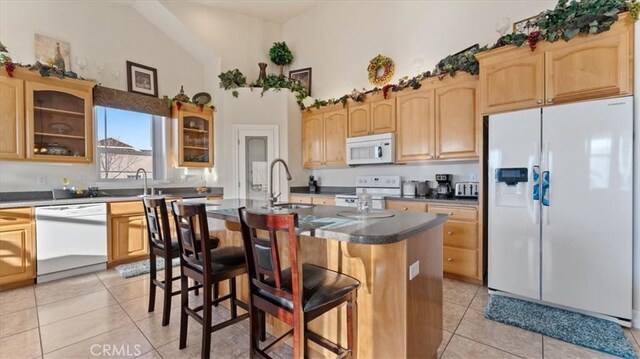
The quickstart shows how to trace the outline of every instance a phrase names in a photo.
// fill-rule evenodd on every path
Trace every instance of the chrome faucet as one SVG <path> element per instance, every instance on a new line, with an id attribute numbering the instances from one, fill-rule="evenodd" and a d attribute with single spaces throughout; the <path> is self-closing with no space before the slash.
<path id="1" fill-rule="evenodd" d="M 139 168 L 136 173 L 136 180 L 139 179 L 139 175 L 142 170 L 143 174 L 143 178 L 144 180 L 143 189 L 143 195 L 146 196 L 147 194 L 147 173 L 145 169 L 143 168 Z"/>
<path id="2" fill-rule="evenodd" d="M 286 172 L 286 177 L 288 181 L 291 181 L 292 179 L 287 163 L 281 158 L 276 158 L 271 162 L 270 167 L 270 173 L 269 190 L 268 188 L 269 196 L 269 209 L 274 209 L 274 204 L 277 200 L 281 193 L 274 196 L 273 187 L 273 174 L 275 165 L 279 162 L 283 165 Z"/>

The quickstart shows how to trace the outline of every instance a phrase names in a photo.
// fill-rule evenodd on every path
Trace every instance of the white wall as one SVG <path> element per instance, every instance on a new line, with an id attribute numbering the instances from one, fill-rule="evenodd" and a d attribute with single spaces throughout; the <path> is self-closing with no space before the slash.
<path id="1" fill-rule="evenodd" d="M 273 42 L 281 41 L 281 25 L 276 23 L 214 8 L 202 4 L 180 1 L 162 1 L 163 5 L 196 34 L 205 44 L 213 49 L 221 58 L 221 71 L 237 68 L 246 75 L 248 82 L 256 81 L 259 73 L 258 62 L 268 62 L 267 72 L 276 72 L 276 65 L 271 63 L 268 57 L 268 51 Z"/>
<path id="2" fill-rule="evenodd" d="M 555 6 L 557 0 L 538 0 L 534 1 L 508 0 L 481 1 L 477 0 L 456 1 L 329 1 L 321 2 L 283 25 L 283 38 L 295 54 L 291 68 L 313 67 L 313 97 L 323 99 L 341 96 L 355 88 L 372 88 L 368 81 L 366 70 L 369 60 L 379 53 L 391 57 L 397 65 L 393 82 L 405 75 L 415 76 L 420 71 L 431 70 L 440 59 L 476 43 L 482 45 L 495 42 L 499 35 L 495 31 L 495 22 L 502 17 L 509 17 L 513 22 L 534 15 L 544 10 Z M 413 61 L 423 58 L 423 65 L 416 69 Z"/>
<path id="3" fill-rule="evenodd" d="M 4 1 L 0 2 L 0 36 L 3 44 L 8 47 L 15 62 L 35 63 L 34 44 L 34 33 L 39 33 L 69 42 L 71 49 L 71 68 L 82 76 L 96 79 L 106 86 L 127 90 L 126 77 L 126 60 L 132 61 L 158 69 L 158 80 L 159 96 L 166 95 L 171 97 L 178 92 L 180 85 L 184 85 L 186 93 L 193 94 L 203 90 L 203 65 L 166 36 L 155 26 L 142 17 L 130 6 L 122 2 L 72 1 L 61 0 L 55 1 Z M 89 65 L 82 71 L 75 63 L 76 56 L 86 59 Z M 98 74 L 98 64 L 104 64 L 103 74 Z M 113 76 L 114 71 L 119 71 L 118 79 Z"/>
<path id="4" fill-rule="evenodd" d="M 31 63 L 35 61 L 34 47 L 34 33 L 44 34 L 70 42 L 72 69 L 85 77 L 96 78 L 106 86 L 126 90 L 126 61 L 130 60 L 156 68 L 158 73 L 159 94 L 175 95 L 182 84 L 187 94 L 203 91 L 204 66 L 144 18 L 132 7 L 122 2 L 60 1 L 0 1 L 0 39 L 9 49 L 14 61 Z M 48 190 L 62 187 L 61 178 L 68 177 L 73 185 L 84 186 L 95 184 L 97 176 L 95 164 L 79 165 L 12 162 L 0 162 L 0 191 Z M 182 178 L 182 170 L 169 169 L 170 182 L 163 185 L 193 186 L 200 183 L 200 170 L 191 170 L 187 178 Z M 87 58 L 88 66 L 82 72 L 75 63 L 75 57 Z M 47 175 L 47 183 L 43 185 L 36 184 L 38 175 Z M 97 63 L 105 64 L 102 76 L 97 71 Z M 101 183 L 101 188 L 117 185 Z M 115 70 L 119 71 L 119 78 L 112 76 Z M 208 185 L 215 185 L 216 181 L 210 181 Z M 139 182 L 128 185 L 140 186 Z"/>
<path id="5" fill-rule="evenodd" d="M 225 119 L 221 129 L 225 144 L 220 156 L 215 157 L 227 159 L 215 168 L 221 177 L 225 193 L 229 197 L 237 196 L 237 187 L 234 182 L 234 174 L 236 170 L 234 160 L 237 147 L 235 143 L 234 125 L 277 125 L 279 132 L 279 157 L 283 158 L 288 164 L 294 181 L 288 183 L 283 178 L 280 182 L 280 190 L 284 199 L 288 196 L 288 186 L 301 186 L 307 183 L 309 171 L 302 169 L 301 151 L 302 147 L 300 133 L 301 113 L 295 102 L 294 96 L 287 89 L 278 92 L 268 91 L 262 97 L 261 90 L 257 89 L 252 91 L 247 88 L 238 89 L 239 95 L 236 99 L 232 95 L 232 91 L 224 91 L 223 98 L 222 115 Z M 279 167 L 278 172 L 282 173 Z"/>

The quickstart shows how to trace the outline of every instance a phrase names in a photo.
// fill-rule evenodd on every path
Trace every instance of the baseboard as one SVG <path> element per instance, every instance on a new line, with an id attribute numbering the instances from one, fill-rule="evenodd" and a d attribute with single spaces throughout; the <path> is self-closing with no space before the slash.
<path id="1" fill-rule="evenodd" d="M 632 327 L 635 328 L 640 328 L 640 310 L 633 310 L 632 313 Z"/>

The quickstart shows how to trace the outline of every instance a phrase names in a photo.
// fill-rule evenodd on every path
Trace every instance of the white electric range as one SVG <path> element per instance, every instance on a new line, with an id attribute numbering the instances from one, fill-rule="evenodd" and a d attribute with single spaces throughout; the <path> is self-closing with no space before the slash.
<path id="1" fill-rule="evenodd" d="M 388 196 L 401 196 L 401 183 L 400 176 L 385 176 L 387 175 L 377 176 L 360 176 L 356 177 L 356 194 L 340 194 L 335 196 L 335 206 L 356 207 L 357 198 L 365 189 L 372 199 L 372 209 L 385 209 L 385 202 L 384 198 Z"/>

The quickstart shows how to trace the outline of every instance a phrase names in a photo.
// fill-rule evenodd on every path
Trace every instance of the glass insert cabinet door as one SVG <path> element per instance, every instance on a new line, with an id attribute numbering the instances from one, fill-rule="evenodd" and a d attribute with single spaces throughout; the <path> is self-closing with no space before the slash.
<path id="1" fill-rule="evenodd" d="M 72 162 L 92 162 L 93 157 L 92 146 L 92 102 L 91 91 L 84 91 L 62 88 L 41 83 L 26 82 L 27 157 L 39 161 Z"/>
<path id="2" fill-rule="evenodd" d="M 212 167 L 214 162 L 213 155 L 213 111 L 209 108 L 205 108 L 201 111 L 196 106 L 194 109 L 184 108 L 188 105 L 182 105 L 178 115 L 178 165 L 184 167 Z"/>

